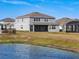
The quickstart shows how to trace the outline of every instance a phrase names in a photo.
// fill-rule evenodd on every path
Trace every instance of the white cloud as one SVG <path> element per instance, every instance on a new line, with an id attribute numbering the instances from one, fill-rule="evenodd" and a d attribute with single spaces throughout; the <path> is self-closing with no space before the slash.
<path id="1" fill-rule="evenodd" d="M 17 1 L 13 0 L 15 1 L 11 0 L 12 1 L 8 0 L 9 1 L 5 0 L 0 0 L 0 2 L 13 4 L 18 4 L 27 5 L 31 5 L 31 3 L 22 1 L 19 1 L 15 0 Z"/>
<path id="2" fill-rule="evenodd" d="M 27 5 L 32 6 L 37 8 L 41 8 L 41 6 L 37 4 L 38 5 L 33 5 L 33 4 L 26 1 L 24 3 L 24 1 L 12 0 L 0 0 L 0 2 L 12 4 L 16 4 Z"/>

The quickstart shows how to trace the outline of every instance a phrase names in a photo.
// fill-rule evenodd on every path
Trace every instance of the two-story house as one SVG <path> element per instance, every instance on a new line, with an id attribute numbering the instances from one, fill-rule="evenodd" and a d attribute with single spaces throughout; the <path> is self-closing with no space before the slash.
<path id="1" fill-rule="evenodd" d="M 36 32 L 59 32 L 59 27 L 57 23 L 55 21 L 55 17 L 49 16 L 48 15 L 37 12 L 35 12 L 21 16 L 16 17 L 15 26 L 16 30 L 23 31 Z"/>

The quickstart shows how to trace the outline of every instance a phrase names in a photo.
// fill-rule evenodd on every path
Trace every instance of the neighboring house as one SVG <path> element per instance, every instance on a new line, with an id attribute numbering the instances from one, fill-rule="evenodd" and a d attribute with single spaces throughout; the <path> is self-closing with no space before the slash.
<path id="1" fill-rule="evenodd" d="M 49 16 L 48 15 L 37 12 L 35 12 L 21 16 L 16 17 L 16 20 L 15 20 L 11 18 L 7 18 L 0 20 L 0 33 L 1 33 L 6 30 L 10 29 L 14 29 L 14 28 L 19 31 L 23 31 L 36 32 L 58 32 L 62 31 L 63 32 L 79 32 L 79 20 L 77 19 L 72 19 L 65 17 L 58 20 L 55 20 L 55 17 Z"/>
<path id="2" fill-rule="evenodd" d="M 66 17 L 56 20 L 56 23 L 60 24 L 59 25 L 60 31 L 64 31 L 62 32 L 66 31 L 64 30 L 66 23 L 71 22 L 69 21 L 73 21 L 74 20 Z"/>
<path id="3" fill-rule="evenodd" d="M 79 20 L 75 19 L 66 18 L 62 18 L 56 21 L 59 25 L 60 27 L 60 31 L 67 32 L 79 32 Z"/>
<path id="4" fill-rule="evenodd" d="M 11 18 L 6 18 L 1 20 L 0 21 L 0 32 L 3 30 L 9 29 L 13 29 L 14 27 L 15 20 Z"/>
<path id="5" fill-rule="evenodd" d="M 67 22 L 64 26 L 64 31 L 67 32 L 79 32 L 79 20 L 72 20 L 74 21 Z"/>
<path id="6" fill-rule="evenodd" d="M 55 21 L 55 17 L 49 16 L 48 15 L 37 12 L 35 12 L 21 16 L 16 17 L 15 26 L 16 30 L 23 31 L 36 32 L 59 32 L 59 26 Z"/>

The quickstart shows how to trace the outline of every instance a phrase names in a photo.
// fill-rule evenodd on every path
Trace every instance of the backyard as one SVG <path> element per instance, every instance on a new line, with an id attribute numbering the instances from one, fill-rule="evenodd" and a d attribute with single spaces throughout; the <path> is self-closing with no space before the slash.
<path id="1" fill-rule="evenodd" d="M 52 48 L 57 48 L 67 50 L 78 52 L 79 52 L 79 33 L 70 33 L 60 32 L 58 33 L 54 32 L 56 33 L 50 32 L 18 32 L 15 34 L 4 34 L 0 35 L 0 42 L 1 44 L 6 43 L 12 43 L 12 44 L 16 43 L 20 44 L 18 43 L 23 44 L 30 44 L 44 46 Z"/>

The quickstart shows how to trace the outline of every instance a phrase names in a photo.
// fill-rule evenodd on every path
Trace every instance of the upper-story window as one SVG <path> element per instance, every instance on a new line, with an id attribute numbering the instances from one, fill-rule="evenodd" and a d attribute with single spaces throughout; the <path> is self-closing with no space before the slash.
<path id="1" fill-rule="evenodd" d="M 34 21 L 40 21 L 40 18 L 34 18 Z"/>
<path id="2" fill-rule="evenodd" d="M 46 22 L 48 22 L 48 19 L 43 20 Z"/>
<path id="3" fill-rule="evenodd" d="M 19 19 L 17 19 L 16 22 L 19 22 Z"/>
<path id="4" fill-rule="evenodd" d="M 21 25 L 21 29 L 23 29 L 23 25 Z"/>
<path id="5" fill-rule="evenodd" d="M 23 19 L 22 17 L 22 21 L 23 23 Z"/>

